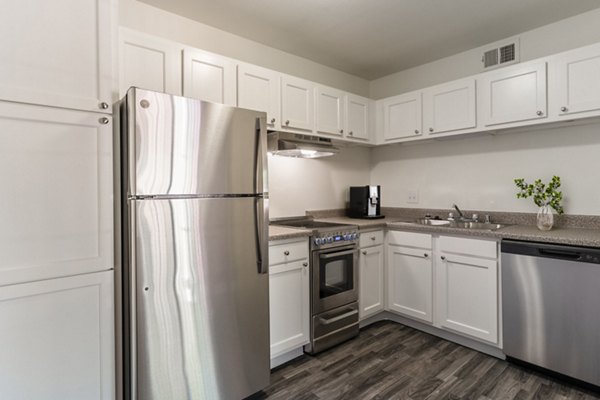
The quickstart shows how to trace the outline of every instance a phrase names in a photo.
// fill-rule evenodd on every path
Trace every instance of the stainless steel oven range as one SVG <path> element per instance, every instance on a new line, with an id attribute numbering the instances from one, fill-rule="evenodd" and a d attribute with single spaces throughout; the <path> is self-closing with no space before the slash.
<path id="1" fill-rule="evenodd" d="M 311 354 L 318 353 L 355 336 L 359 334 L 358 303 L 358 226 L 352 225 L 319 222 L 305 217 L 300 218 L 279 220 L 271 222 L 278 225 L 313 229 L 313 234 L 310 239 L 311 256 L 310 261 L 311 297 L 311 332 L 310 343 L 304 347 L 304 351 Z"/>

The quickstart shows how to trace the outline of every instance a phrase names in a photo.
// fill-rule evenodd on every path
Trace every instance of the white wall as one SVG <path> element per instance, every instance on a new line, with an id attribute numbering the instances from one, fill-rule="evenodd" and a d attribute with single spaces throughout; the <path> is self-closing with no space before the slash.
<path id="1" fill-rule="evenodd" d="M 483 72 L 481 61 L 482 50 L 488 46 L 484 46 L 426 64 L 389 75 L 370 82 L 370 98 L 379 99 L 457 79 Z M 592 11 L 569 18 L 520 34 L 520 60 L 524 62 L 590 44 L 600 42 L 600 8 Z"/>
<path id="2" fill-rule="evenodd" d="M 457 139 L 403 146 L 387 146 L 375 148 L 372 152 L 371 184 L 382 184 L 382 205 L 390 207 L 450 208 L 454 202 L 464 209 L 504 211 L 536 212 L 537 208 L 530 199 L 517 199 L 513 179 L 522 177 L 529 181 L 539 178 L 547 182 L 553 174 L 561 177 L 565 209 L 567 214 L 600 214 L 600 186 L 597 181 L 600 168 L 600 123 L 526 132 L 510 132 L 497 135 Z M 410 204 L 406 202 L 408 190 L 419 190 L 419 204 Z"/>
<path id="3" fill-rule="evenodd" d="M 119 25 L 202 49 L 236 59 L 265 67 L 364 96 L 368 96 L 369 88 L 369 81 L 288 53 L 261 44 L 244 38 L 154 7 L 135 0 L 119 0 Z"/>
<path id="4" fill-rule="evenodd" d="M 365 185 L 369 183 L 369 173 L 370 165 L 368 148 L 352 147 L 354 148 L 343 148 L 340 153 L 334 156 L 318 159 L 301 159 L 277 156 L 269 156 L 270 218 L 304 215 L 306 210 L 330 209 L 344 208 L 349 186 Z"/>

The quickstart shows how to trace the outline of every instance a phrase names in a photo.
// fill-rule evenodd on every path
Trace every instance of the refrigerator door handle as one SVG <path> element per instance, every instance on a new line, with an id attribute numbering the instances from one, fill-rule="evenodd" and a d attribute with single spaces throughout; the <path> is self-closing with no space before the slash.
<path id="1" fill-rule="evenodd" d="M 256 217 L 256 236 L 258 259 L 257 261 L 259 274 L 268 274 L 268 198 L 256 197 L 256 203 L 255 215 Z"/>
<path id="2" fill-rule="evenodd" d="M 255 157 L 256 161 L 255 182 L 255 194 L 268 193 L 267 181 L 268 183 L 267 174 L 267 142 L 266 119 L 265 117 L 256 118 L 256 152 Z"/>

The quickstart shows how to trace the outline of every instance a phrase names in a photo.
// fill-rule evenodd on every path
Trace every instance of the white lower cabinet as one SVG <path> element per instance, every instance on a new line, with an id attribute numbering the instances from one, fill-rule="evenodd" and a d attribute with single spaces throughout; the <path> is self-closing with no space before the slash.
<path id="1" fill-rule="evenodd" d="M 499 331 L 499 287 L 498 242 L 494 240 L 477 239 L 447 236 L 433 236 L 420 233 L 388 231 L 387 286 L 387 310 L 415 319 L 429 323 L 436 327 L 495 345 L 500 344 Z"/>
<path id="2" fill-rule="evenodd" d="M 413 318 L 427 322 L 433 322 L 433 303 L 432 299 L 433 281 L 433 264 L 431 254 L 431 235 L 414 233 L 409 235 L 420 235 L 422 240 L 429 243 L 429 247 L 408 247 L 415 244 L 390 235 L 388 250 L 388 294 L 387 305 L 388 309 Z"/>
<path id="3" fill-rule="evenodd" d="M 0 398 L 17 399 L 105 400 L 114 399 L 114 379 L 115 374 L 113 274 L 111 270 L 101 272 L 0 287 L 0 336 L 2 343 L 0 347 Z"/>
<path id="4" fill-rule="evenodd" d="M 440 236 L 437 240 L 439 255 L 436 260 L 436 281 L 437 309 L 436 323 L 445 328 L 493 343 L 498 343 L 498 323 L 499 315 L 497 242 L 495 241 Z"/>
<path id="5" fill-rule="evenodd" d="M 383 310 L 384 308 L 384 258 L 383 231 L 361 233 L 361 244 L 359 256 L 359 318 L 362 320 Z M 367 240 L 362 241 L 366 236 Z"/>
<path id="6" fill-rule="evenodd" d="M 273 364 L 273 359 L 286 353 L 302 347 L 309 342 L 310 332 L 310 308 L 309 296 L 310 290 L 309 283 L 310 279 L 308 253 L 308 242 L 306 238 L 299 241 L 297 240 L 271 242 L 269 249 L 269 259 L 276 262 L 276 264 L 271 263 L 269 269 L 270 323 L 271 357 Z M 281 254 L 286 258 L 277 257 Z M 298 251 L 301 247 L 302 251 Z"/>

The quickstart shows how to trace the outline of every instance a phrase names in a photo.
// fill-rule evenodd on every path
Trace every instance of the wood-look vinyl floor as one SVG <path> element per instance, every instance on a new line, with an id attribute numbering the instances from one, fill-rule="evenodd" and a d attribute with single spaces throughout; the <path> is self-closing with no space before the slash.
<path id="1" fill-rule="evenodd" d="M 599 394 L 557 380 L 534 371 L 526 369 L 408 327 L 391 322 L 379 322 L 362 330 L 358 337 L 314 357 L 304 355 L 272 371 L 270 384 L 257 399 L 313 400 L 326 399 L 378 400 L 389 399 L 475 399 L 479 400 L 514 399 L 600 399 Z"/>

